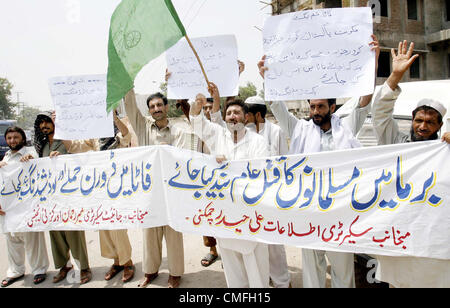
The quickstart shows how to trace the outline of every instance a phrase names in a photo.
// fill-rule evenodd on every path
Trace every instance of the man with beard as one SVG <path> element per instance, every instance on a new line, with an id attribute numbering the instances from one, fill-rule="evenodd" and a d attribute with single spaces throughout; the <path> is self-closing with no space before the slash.
<path id="1" fill-rule="evenodd" d="M 397 124 L 393 117 L 395 103 L 402 90 L 398 85 L 403 76 L 417 58 L 418 54 L 413 56 L 414 42 L 408 47 L 407 41 L 399 42 L 398 52 L 392 51 L 392 73 L 375 98 L 372 111 L 373 115 L 373 123 L 377 136 L 379 145 L 436 140 L 440 138 L 438 134 L 443 124 L 442 120 L 448 110 L 440 102 L 429 99 L 421 100 L 412 114 L 412 122 L 410 135 L 400 132 Z M 396 287 L 450 287 L 450 261 L 427 258 L 377 256 L 378 263 L 376 275 L 376 279 L 387 282 Z M 450 144 L 450 133 L 445 133 L 441 139 Z"/>
<path id="2" fill-rule="evenodd" d="M 84 231 L 49 231 L 50 236 L 53 258 L 56 269 L 60 269 L 58 273 L 53 279 L 53 283 L 57 283 L 65 279 L 69 271 L 74 267 L 70 262 L 70 251 L 75 259 L 79 262 L 80 270 L 80 284 L 84 284 L 88 282 L 92 279 L 92 275 L 89 264 L 88 257 L 87 248 Z M 38 115 L 35 121 L 35 134 L 34 145 L 39 157 L 54 157 L 59 155 L 68 153 L 64 141 L 54 139 L 55 126 L 54 123 L 54 113 L 50 112 L 45 112 Z M 72 142 L 66 142 L 70 148 L 72 146 L 74 151 L 76 147 L 87 147 L 82 141 Z"/>
<path id="3" fill-rule="evenodd" d="M 225 115 L 226 128 L 220 125 L 208 121 L 202 112 L 204 101 L 197 98 L 190 110 L 191 117 L 191 121 L 194 131 L 206 144 L 216 158 L 218 163 L 222 163 L 226 160 L 234 160 L 255 158 L 268 156 L 269 154 L 267 145 L 263 137 L 246 129 L 245 126 L 248 116 L 248 111 L 246 106 L 242 101 L 236 100 L 231 102 L 226 106 Z M 218 238 L 217 241 L 221 253 L 227 284 L 229 288 L 265 288 L 269 287 L 269 257 L 267 245 L 247 240 L 225 239 Z M 209 90 L 215 102 L 220 104 L 220 96 L 217 88 L 213 83 L 209 83 Z"/>
<path id="4" fill-rule="evenodd" d="M 361 146 L 355 136 L 361 127 L 369 111 L 368 107 L 373 95 L 368 95 L 361 98 L 358 105 L 348 117 L 341 119 L 333 113 L 336 111 L 336 99 L 313 99 L 309 100 L 310 110 L 310 120 L 298 119 L 289 112 L 284 102 L 271 102 L 270 107 L 284 133 L 291 139 L 289 154 L 307 154 L 319 152 L 356 148 Z M 324 288 L 326 284 L 326 275 L 327 267 L 326 256 L 331 265 L 331 284 L 333 288 L 355 288 L 354 265 L 354 254 L 348 253 L 306 249 L 302 249 L 303 288 Z M 375 54 L 377 71 L 380 48 L 376 36 L 372 35 L 373 41 L 369 43 Z M 268 68 L 264 66 L 265 60 L 265 55 L 258 64 L 260 74 L 263 78 Z"/>
<path id="5" fill-rule="evenodd" d="M 49 266 L 45 237 L 43 232 L 26 232 L 22 233 L 5 233 L 7 246 L 9 266 L 7 272 L 7 277 L 1 282 L 1 287 L 6 287 L 25 276 L 25 254 L 31 267 L 31 271 L 34 276 L 33 281 L 34 284 L 42 283 L 46 278 L 46 272 Z M 9 127 L 5 133 L 5 138 L 10 150 L 5 155 L 3 159 L 0 163 L 0 169 L 10 163 L 27 161 L 38 157 L 36 151 L 32 148 L 25 147 L 26 143 L 26 136 L 24 131 L 18 127 Z M 0 217 L 7 214 L 2 209 L 0 204 Z"/>

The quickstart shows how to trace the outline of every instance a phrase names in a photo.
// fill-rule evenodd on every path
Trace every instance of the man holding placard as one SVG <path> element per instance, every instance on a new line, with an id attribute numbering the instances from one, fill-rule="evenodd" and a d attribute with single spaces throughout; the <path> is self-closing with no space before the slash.
<path id="1" fill-rule="evenodd" d="M 138 108 L 135 95 L 134 90 L 130 90 L 125 97 L 125 107 L 128 118 L 138 138 L 138 142 L 140 146 L 154 145 L 171 145 L 177 147 L 191 149 L 190 141 L 192 135 L 175 125 L 168 117 L 169 106 L 167 98 L 160 93 L 156 93 L 148 97 L 147 102 L 151 119 L 142 115 Z M 162 240 L 164 236 L 166 238 L 169 272 L 168 288 L 178 288 L 181 278 L 184 272 L 184 262 L 183 239 L 182 233 L 176 231 L 168 226 L 156 227 L 143 230 L 144 238 L 144 253 L 143 270 L 146 276 L 139 286 L 143 288 L 147 287 L 153 280 L 157 278 L 162 259 Z"/>
<path id="2" fill-rule="evenodd" d="M 325 82 L 310 91 L 290 90 L 286 92 L 268 89 L 266 84 L 266 97 L 276 100 L 270 104 L 271 109 L 283 131 L 290 137 L 290 154 L 309 153 L 357 148 L 361 146 L 355 136 L 361 127 L 369 111 L 368 107 L 372 98 L 372 94 L 367 95 L 361 98 L 358 105 L 348 117 L 342 120 L 334 114 L 336 107 L 336 99 L 321 99 L 317 96 L 322 94 L 331 97 L 339 97 L 344 93 L 342 89 L 332 89 L 337 85 L 348 85 L 347 81 L 334 83 L 330 78 L 330 83 Z M 332 287 L 355 287 L 354 268 L 354 256 L 350 253 L 302 249 L 303 273 L 303 287 L 325 287 L 327 264 L 325 255 L 331 264 Z M 286 72 L 285 62 L 294 54 L 295 42 L 302 46 L 327 36 L 340 40 L 340 44 L 345 45 L 345 39 L 336 33 L 332 35 L 324 25 L 320 33 L 306 32 L 299 36 L 299 31 L 295 32 L 297 36 L 289 36 L 289 46 L 284 49 L 277 45 L 284 39 L 276 34 L 270 38 L 266 37 L 265 44 L 276 49 L 270 57 L 272 62 L 277 61 L 285 66 L 282 71 Z M 311 121 L 301 120 L 290 114 L 282 99 L 309 99 Z M 296 69 L 295 74 L 291 72 L 283 77 L 290 79 L 291 84 L 295 83 L 303 87 L 303 83 L 310 78 L 309 73 L 315 70 L 328 69 L 344 69 L 343 66 L 332 64 L 324 66 L 319 64 L 315 64 L 311 66 Z M 316 10 L 318 11 L 300 12 L 286 17 L 292 23 L 302 22 L 311 26 L 315 18 L 323 18 L 330 21 L 336 12 L 328 10 Z M 312 60 L 323 57 L 333 58 L 348 55 L 348 51 L 343 53 L 336 51 L 336 54 L 322 46 L 323 50 L 308 50 L 304 56 L 296 56 L 293 61 Z M 261 76 L 272 83 L 283 74 L 278 69 L 278 65 L 270 69 L 266 65 L 266 55 L 258 64 Z M 366 59 L 371 63 L 375 60 L 375 74 L 377 69 L 378 58 L 380 51 L 377 38 L 373 35 L 370 44 L 373 58 Z M 371 76 L 362 75 L 358 78 L 371 81 L 372 93 L 374 87 L 374 78 L 373 71 L 370 71 Z M 292 55 L 285 58 L 278 54 L 278 61 L 274 54 L 278 51 Z M 359 50 L 366 50 L 359 41 L 360 46 Z M 362 61 L 359 66 L 366 67 Z M 335 78 L 342 81 L 336 73 Z M 265 26 L 270 26 L 272 22 L 268 22 Z M 354 31 L 346 33 L 350 36 Z M 294 28 L 288 31 L 298 30 Z M 352 60 L 354 64 L 358 60 Z"/>

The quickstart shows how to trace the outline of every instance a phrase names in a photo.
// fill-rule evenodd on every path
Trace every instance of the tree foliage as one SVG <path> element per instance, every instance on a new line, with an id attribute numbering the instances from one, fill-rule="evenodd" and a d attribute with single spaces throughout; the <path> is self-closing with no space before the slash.
<path id="1" fill-rule="evenodd" d="M 255 85 L 251 82 L 247 82 L 246 86 L 242 87 L 243 86 L 239 87 L 239 98 L 245 102 L 246 99 L 250 97 L 258 95 L 257 94 L 257 89 Z"/>
<path id="2" fill-rule="evenodd" d="M 25 106 L 18 116 L 17 119 L 17 125 L 22 128 L 25 129 L 33 129 L 35 119 L 36 119 L 37 115 L 41 112 L 38 108 Z"/>
<path id="3" fill-rule="evenodd" d="M 12 102 L 11 99 L 11 95 L 13 87 L 13 85 L 5 78 L 0 78 L 0 118 L 3 119 L 14 119 L 17 117 L 16 116 L 14 108 L 16 107 L 16 103 Z"/>

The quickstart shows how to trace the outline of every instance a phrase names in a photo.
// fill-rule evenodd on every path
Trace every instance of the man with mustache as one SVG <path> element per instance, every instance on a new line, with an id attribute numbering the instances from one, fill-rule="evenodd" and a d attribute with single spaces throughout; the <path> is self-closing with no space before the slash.
<path id="1" fill-rule="evenodd" d="M 361 146 L 359 142 L 355 136 L 361 127 L 369 111 L 368 107 L 373 95 L 368 95 L 361 98 L 358 105 L 348 117 L 341 119 L 333 113 L 336 111 L 336 99 L 309 99 L 310 111 L 310 121 L 298 119 L 289 112 L 284 102 L 271 102 L 270 107 L 284 133 L 291 138 L 289 154 L 312 153 L 356 148 Z M 302 248 L 303 287 L 310 288 L 324 288 L 326 284 L 327 258 L 331 265 L 331 284 L 333 288 L 355 288 L 354 265 L 354 255 L 349 253 L 306 249 Z M 372 36 L 373 41 L 369 43 L 376 59 L 376 73 L 378 65 L 378 59 L 380 52 L 379 43 L 375 35 Z M 258 64 L 260 74 L 263 78 L 268 68 L 264 66 L 265 60 L 265 55 Z"/>
<path id="2" fill-rule="evenodd" d="M 226 105 L 225 118 L 226 127 L 208 121 L 202 112 L 204 100 L 197 98 L 190 110 L 192 124 L 194 131 L 208 147 L 216 158 L 218 163 L 222 163 L 227 160 L 234 160 L 264 157 L 269 155 L 268 147 L 263 137 L 245 128 L 245 124 L 248 118 L 247 106 L 241 101 L 235 100 Z M 251 241 L 218 238 L 217 242 L 221 253 L 227 285 L 231 288 L 269 288 L 269 255 L 267 245 Z M 216 85 L 209 83 L 209 90 L 216 106 L 220 103 L 220 96 Z"/>
<path id="3" fill-rule="evenodd" d="M 59 271 L 57 275 L 53 279 L 53 283 L 57 283 L 65 279 L 68 273 L 72 270 L 73 266 L 70 261 L 70 251 L 74 259 L 79 262 L 80 270 L 80 284 L 84 284 L 88 282 L 92 279 L 92 273 L 89 264 L 85 233 L 84 231 L 49 231 L 50 236 L 53 258 L 55 266 Z M 94 140 L 86 141 L 65 141 L 54 139 L 55 127 L 55 112 L 43 112 L 37 116 L 34 126 L 35 130 L 34 145 L 39 157 L 54 157 L 65 154 L 72 153 L 83 152 L 94 147 Z"/>
<path id="4" fill-rule="evenodd" d="M 147 105 L 151 118 L 145 117 L 138 109 L 134 90 L 130 90 L 125 97 L 125 107 L 128 118 L 138 138 L 139 146 L 158 145 L 170 145 L 181 148 L 190 149 L 189 144 L 192 134 L 176 126 L 168 117 L 169 106 L 167 98 L 162 93 L 156 93 L 148 97 L 147 101 Z M 169 273 L 168 288 L 176 288 L 180 285 L 181 277 L 184 273 L 184 257 L 183 234 L 176 231 L 167 225 L 166 226 L 143 229 L 143 239 L 144 251 L 143 270 L 145 274 L 144 280 L 140 282 L 139 287 L 144 288 L 148 286 L 153 280 L 157 278 L 162 259 L 162 240 L 165 236 L 167 250 Z"/>
<path id="5" fill-rule="evenodd" d="M 372 109 L 374 127 L 378 140 L 379 145 L 426 141 L 439 139 L 439 132 L 443 124 L 442 120 L 447 111 L 443 104 L 437 101 L 429 99 L 421 100 L 412 114 L 412 122 L 410 134 L 405 134 L 399 131 L 398 125 L 393 117 L 395 103 L 402 90 L 397 85 L 419 55 L 413 55 L 415 43 L 411 43 L 409 49 L 407 41 L 399 42 L 398 52 L 392 49 L 392 73 L 375 98 Z M 378 263 L 376 277 L 380 281 L 388 282 L 395 287 L 450 287 L 450 261 L 427 258 L 377 256 Z M 450 132 L 443 135 L 442 140 L 450 144 Z"/>
<path id="6" fill-rule="evenodd" d="M 22 233 L 5 233 L 7 246 L 9 266 L 7 272 L 7 277 L 1 282 L 1 287 L 6 287 L 25 276 L 25 255 L 31 268 L 31 271 L 34 276 L 33 281 L 34 284 L 42 283 L 47 277 L 46 272 L 49 266 L 48 258 L 45 240 L 45 236 L 43 232 L 26 232 Z M 8 164 L 16 162 L 24 162 L 38 157 L 36 151 L 32 148 L 25 147 L 26 143 L 26 136 L 24 131 L 18 127 L 9 127 L 5 133 L 5 139 L 10 149 L 5 155 L 3 159 L 0 163 L 0 169 Z M 3 211 L 0 204 L 0 216 L 5 216 L 7 213 Z"/>

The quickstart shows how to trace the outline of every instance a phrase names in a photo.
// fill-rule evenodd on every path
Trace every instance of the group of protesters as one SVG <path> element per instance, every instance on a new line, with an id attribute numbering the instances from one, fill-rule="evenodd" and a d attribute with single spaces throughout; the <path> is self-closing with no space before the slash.
<path id="1" fill-rule="evenodd" d="M 190 105 L 185 99 L 176 103 L 183 110 L 190 126 L 190 131 L 180 127 L 168 116 L 169 106 L 167 98 L 160 92 L 147 97 L 147 105 L 150 117 L 143 115 L 139 110 L 134 90 L 130 90 L 123 99 L 128 120 L 137 137 L 139 146 L 166 145 L 193 150 L 187 139 L 198 138 L 196 150 L 214 156 L 219 164 L 226 161 L 292 154 L 304 154 L 357 148 L 362 146 L 356 137 L 372 107 L 373 124 L 379 145 L 432 140 L 437 140 L 447 111 L 443 103 L 429 99 L 421 100 L 413 112 L 411 132 L 408 136 L 402 133 L 393 117 L 395 103 L 401 91 L 399 83 L 418 56 L 414 54 L 414 43 L 399 42 L 398 51 L 392 50 L 392 73 L 374 99 L 371 94 L 360 98 L 358 104 L 346 118 L 336 116 L 336 99 L 309 99 L 310 119 L 299 119 L 289 112 L 284 102 L 266 102 L 260 97 L 250 97 L 244 102 L 238 97 L 228 98 L 222 107 L 219 90 L 213 82 L 208 83 L 209 98 L 200 93 Z M 284 245 L 275 245 L 245 240 L 218 238 L 204 236 L 204 244 L 209 250 L 200 262 L 206 267 L 214 263 L 220 255 L 227 284 L 230 288 L 267 288 L 271 285 L 276 288 L 288 288 L 292 286 Z M 54 139 L 55 127 L 55 113 L 49 112 L 38 115 L 35 122 L 34 147 L 27 149 L 25 132 L 19 127 L 9 127 L 5 133 L 5 139 L 10 149 L 0 163 L 0 167 L 16 162 L 26 162 L 36 158 L 131 147 L 131 133 L 124 121 L 114 112 L 115 137 L 110 138 L 70 141 Z M 167 226 L 143 229 L 143 280 L 139 282 L 139 287 L 145 288 L 158 277 L 162 260 L 162 242 L 164 237 L 166 243 L 169 275 L 168 288 L 179 288 L 184 270 L 183 234 Z M 376 256 L 378 262 L 377 279 L 398 287 L 417 286 L 417 281 L 423 281 L 431 285 L 443 286 L 450 276 L 449 261 L 420 258 L 402 258 Z M 9 268 L 0 286 L 6 287 L 25 276 L 25 255 L 30 266 L 34 284 L 42 283 L 46 278 L 49 265 L 44 232 L 6 233 Z M 302 249 L 303 287 L 326 287 L 327 259 L 331 267 L 331 287 L 355 288 L 354 254 L 350 253 Z M 88 283 L 92 278 L 84 231 L 50 231 L 51 250 L 55 268 L 60 271 L 52 278 L 55 284 L 65 279 L 74 266 L 69 258 L 71 253 L 80 269 L 80 284 Z M 105 231 L 99 232 L 101 256 L 113 260 L 113 264 L 104 276 L 107 281 L 121 273 L 124 284 L 132 280 L 136 271 L 132 259 L 132 247 L 126 230 Z M 373 35 L 370 45 L 377 62 L 380 51 L 378 39 Z M 264 78 L 267 69 L 264 56 L 258 64 L 260 75 Z M 266 117 L 269 106 L 279 125 L 270 122 Z M 450 144 L 450 133 L 442 133 L 442 140 Z M 239 62 L 240 73 L 244 70 L 244 64 Z M 0 216 L 9 214 L 0 208 Z M 172 76 L 168 71 L 166 81 Z"/>

